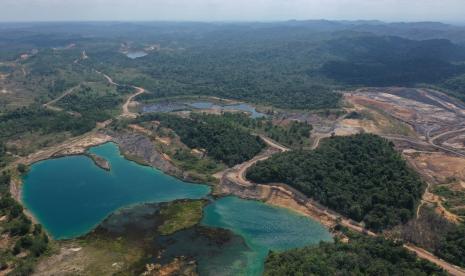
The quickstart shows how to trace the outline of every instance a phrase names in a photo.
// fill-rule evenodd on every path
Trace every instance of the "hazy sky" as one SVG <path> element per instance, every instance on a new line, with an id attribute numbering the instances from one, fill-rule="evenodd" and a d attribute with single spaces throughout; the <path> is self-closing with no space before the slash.
<path id="1" fill-rule="evenodd" d="M 48 21 L 103 20 L 170 20 L 219 21 L 224 20 L 255 21 L 266 21 L 296 19 L 377 19 L 388 21 L 432 21 L 465 22 L 465 0 L 0 0 L 0 21 Z"/>

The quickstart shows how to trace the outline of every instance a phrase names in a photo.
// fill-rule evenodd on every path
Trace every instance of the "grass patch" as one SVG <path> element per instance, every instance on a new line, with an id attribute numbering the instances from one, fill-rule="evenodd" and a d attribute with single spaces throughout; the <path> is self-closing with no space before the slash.
<path id="1" fill-rule="evenodd" d="M 465 193 L 464 191 L 460 191 L 452 190 L 448 187 L 444 186 L 439 186 L 433 190 L 433 193 L 444 198 L 443 206 L 449 211 L 459 216 L 464 216 L 465 214 L 464 209 L 460 208 L 464 206 L 465 206 Z"/>
<path id="2" fill-rule="evenodd" d="M 193 226 L 197 224 L 201 220 L 203 213 L 203 208 L 206 201 L 200 200 L 194 201 L 181 201 L 173 202 L 169 204 L 161 209 L 160 213 L 164 218 L 164 223 L 159 226 L 158 230 L 161 235 L 168 235 L 180 230 L 188 228 Z"/>

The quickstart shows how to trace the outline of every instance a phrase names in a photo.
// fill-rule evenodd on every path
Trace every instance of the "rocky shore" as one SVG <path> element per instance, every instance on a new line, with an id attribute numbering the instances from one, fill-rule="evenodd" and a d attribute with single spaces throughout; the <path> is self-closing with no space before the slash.
<path id="1" fill-rule="evenodd" d="M 105 170 L 110 171 L 111 169 L 110 163 L 105 159 L 104 158 L 92 153 L 85 153 L 85 155 L 92 159 L 95 164 L 99 167 Z"/>
<path id="2" fill-rule="evenodd" d="M 144 165 L 150 166 L 159 169 L 165 173 L 185 181 L 192 182 L 198 182 L 193 178 L 189 174 L 173 164 L 169 157 L 158 150 L 153 142 L 150 138 L 144 135 L 137 133 L 124 131 L 118 132 L 111 131 L 111 132 L 106 133 L 114 138 L 111 140 L 118 144 L 122 154 L 128 159 Z"/>

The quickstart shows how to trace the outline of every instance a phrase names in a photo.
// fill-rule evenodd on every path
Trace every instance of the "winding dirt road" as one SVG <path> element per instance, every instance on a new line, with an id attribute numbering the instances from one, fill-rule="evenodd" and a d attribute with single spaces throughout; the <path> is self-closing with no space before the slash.
<path id="1" fill-rule="evenodd" d="M 130 86 L 136 90 L 136 92 L 130 96 L 129 96 L 125 102 L 122 107 L 122 113 L 119 117 L 128 118 L 135 118 L 139 115 L 138 114 L 130 111 L 129 107 L 134 98 L 141 94 L 146 92 L 147 91 L 143 88 L 135 86 Z M 103 75 L 110 84 L 117 86 L 124 86 L 115 82 L 114 82 L 112 78 L 106 74 L 96 71 L 98 73 Z"/>
<path id="2" fill-rule="evenodd" d="M 130 105 L 134 98 L 141 94 L 145 92 L 145 89 L 140 87 L 133 86 L 136 90 L 136 92 L 129 97 L 123 105 L 122 107 L 123 113 L 122 111 L 121 117 L 131 118 L 135 118 L 139 115 L 135 113 L 130 111 L 129 109 L 129 105 Z"/>
<path id="3" fill-rule="evenodd" d="M 452 134 L 457 134 L 463 132 L 465 132 L 465 128 L 460 128 L 462 129 L 453 130 L 445 132 L 430 138 L 429 141 L 432 143 L 434 143 L 434 141 L 442 137 Z"/>
<path id="4" fill-rule="evenodd" d="M 248 169 L 255 164 L 260 161 L 265 160 L 269 158 L 274 154 L 278 152 L 286 152 L 290 150 L 290 149 L 263 135 L 258 136 L 271 148 L 275 150 L 273 151 L 267 150 L 256 156 L 252 159 L 245 162 L 235 167 L 235 169 L 231 171 L 226 172 L 227 177 L 230 177 L 239 182 L 243 185 L 253 185 L 249 180 L 247 180 L 245 176 Z"/>

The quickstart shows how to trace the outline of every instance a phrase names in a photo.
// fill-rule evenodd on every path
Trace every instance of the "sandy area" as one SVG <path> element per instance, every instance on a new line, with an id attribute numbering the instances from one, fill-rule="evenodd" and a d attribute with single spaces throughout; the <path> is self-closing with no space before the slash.
<path id="1" fill-rule="evenodd" d="M 411 153 L 403 151 L 409 159 L 416 163 L 416 167 L 421 170 L 421 173 L 424 173 L 430 176 L 440 183 L 446 183 L 451 181 L 449 180 L 454 178 L 460 180 L 465 181 L 465 158 L 454 156 L 448 155 L 444 153 L 439 152 L 433 153 L 417 152 Z"/>

